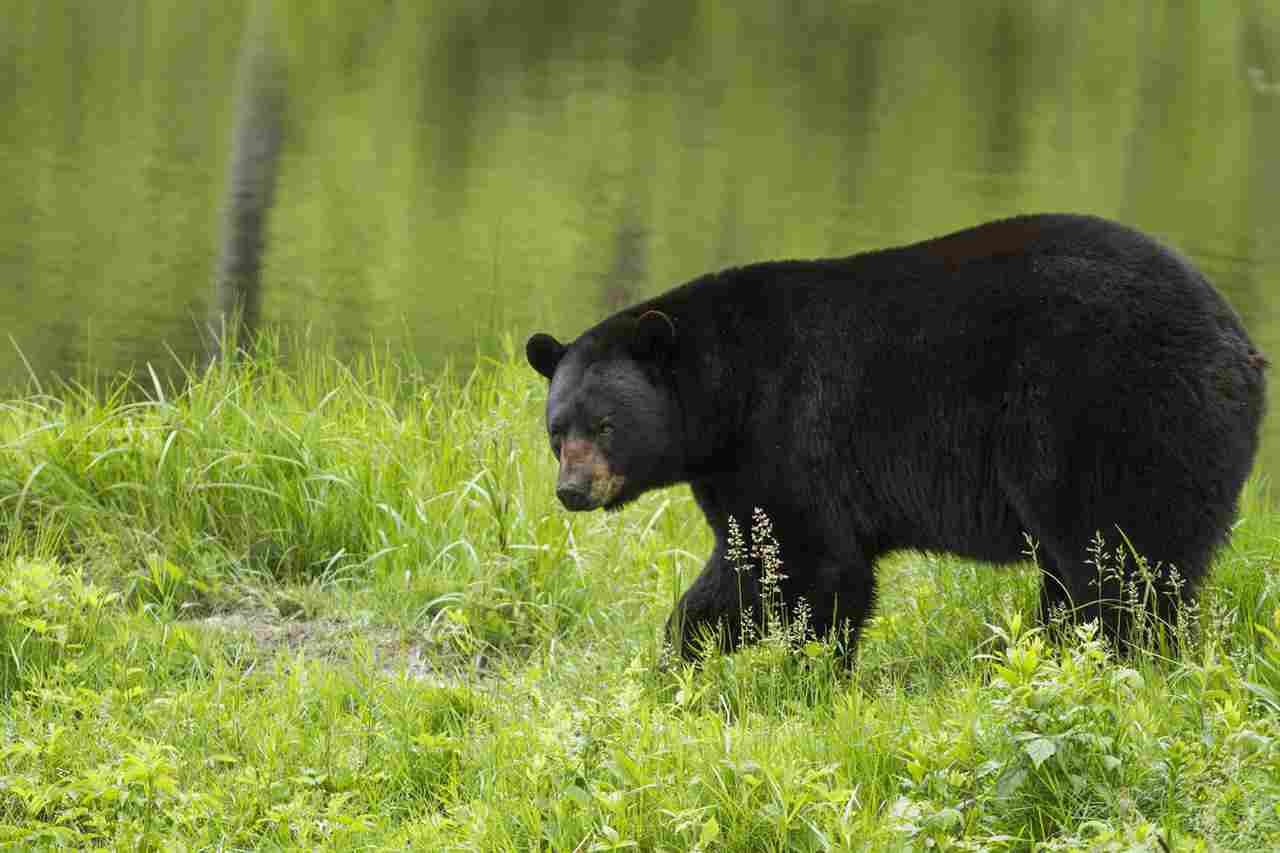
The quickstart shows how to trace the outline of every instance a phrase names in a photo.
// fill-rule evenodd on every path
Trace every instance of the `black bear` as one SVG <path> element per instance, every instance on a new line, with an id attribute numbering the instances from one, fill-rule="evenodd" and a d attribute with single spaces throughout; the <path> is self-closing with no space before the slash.
<path id="1" fill-rule="evenodd" d="M 786 566 L 781 596 L 789 607 L 804 597 L 818 635 L 834 631 L 852 639 L 874 602 L 876 558 L 894 548 L 945 551 L 996 563 L 1023 560 L 1029 537 L 1038 544 L 1042 618 L 1061 606 L 1100 622 L 1113 640 L 1123 640 L 1128 626 L 1119 577 L 1102 577 L 1089 558 L 1094 536 L 1125 545 L 1162 573 L 1176 567 L 1175 593 L 1192 594 L 1235 518 L 1238 496 L 1253 464 L 1264 407 L 1264 361 L 1231 308 L 1188 261 L 1140 232 L 1102 219 L 1077 215 L 1035 215 L 1002 220 L 908 246 L 832 259 L 759 263 L 708 275 L 611 316 L 566 345 L 545 334 L 533 334 L 525 348 L 530 365 L 550 380 L 546 414 L 551 446 L 560 463 L 557 494 L 568 510 L 613 509 L 654 488 L 687 481 L 716 538 L 712 555 L 671 616 L 668 636 L 687 657 L 702 628 L 716 629 L 728 649 L 744 639 L 739 613 L 759 613 L 757 579 L 737 574 L 725 560 L 731 517 L 746 528 L 757 506 L 769 517 Z M 1157 596 L 1160 617 L 1171 613 L 1171 596 Z"/>

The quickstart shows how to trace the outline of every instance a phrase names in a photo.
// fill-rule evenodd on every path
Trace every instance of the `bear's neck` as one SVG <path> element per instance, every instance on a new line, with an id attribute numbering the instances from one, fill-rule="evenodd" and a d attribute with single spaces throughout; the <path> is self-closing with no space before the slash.
<path id="1" fill-rule="evenodd" d="M 658 310 L 671 317 L 677 331 L 677 348 L 669 373 L 683 412 L 686 474 L 690 481 L 735 470 L 744 447 L 749 443 L 746 433 L 753 404 L 753 377 L 760 376 L 761 362 L 785 343 L 779 339 L 784 330 L 764 312 L 750 312 L 744 307 L 761 303 L 747 292 L 753 284 L 721 274 L 706 277 L 662 295 L 634 310 Z"/>

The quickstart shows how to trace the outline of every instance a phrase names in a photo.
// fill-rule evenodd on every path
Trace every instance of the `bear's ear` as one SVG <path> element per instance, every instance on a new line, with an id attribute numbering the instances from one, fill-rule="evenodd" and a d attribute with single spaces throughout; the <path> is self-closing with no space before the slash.
<path id="1" fill-rule="evenodd" d="M 526 356 L 529 363 L 535 370 L 549 380 L 553 377 L 558 364 L 566 352 L 566 347 L 559 342 L 553 337 L 544 333 L 538 333 L 531 336 L 526 343 Z"/>
<path id="2" fill-rule="evenodd" d="M 670 316 L 658 310 L 649 310 L 637 317 L 633 345 L 633 352 L 640 359 L 662 364 L 666 362 L 674 350 L 676 339 L 676 330 L 674 322 Z"/>

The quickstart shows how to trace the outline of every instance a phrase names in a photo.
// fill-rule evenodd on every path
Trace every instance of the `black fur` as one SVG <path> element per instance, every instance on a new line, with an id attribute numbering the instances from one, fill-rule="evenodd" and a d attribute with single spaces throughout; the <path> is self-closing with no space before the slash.
<path id="1" fill-rule="evenodd" d="M 651 488 L 687 481 L 717 538 L 713 554 L 672 615 L 673 638 L 686 655 L 697 626 L 721 624 L 737 644 L 740 588 L 755 596 L 755 578 L 740 578 L 724 563 L 729 517 L 746 529 L 757 506 L 770 517 L 785 565 L 784 598 L 806 597 L 819 633 L 847 628 L 854 637 L 874 601 L 876 558 L 897 548 L 945 551 L 998 563 L 1021 560 L 1030 534 L 1045 574 L 1041 611 L 1073 602 L 1085 617 L 1100 616 L 1113 638 L 1125 630 L 1123 615 L 1096 602 L 1118 595 L 1114 582 L 1099 589 L 1087 549 L 1098 531 L 1114 546 L 1124 538 L 1153 565 L 1175 566 L 1192 593 L 1230 530 L 1240 490 L 1252 466 L 1264 407 L 1264 363 L 1233 311 L 1188 261 L 1135 230 L 1085 215 L 1041 215 L 1000 221 L 914 245 L 837 259 L 761 263 L 706 276 L 608 318 L 565 347 L 544 334 L 529 339 L 529 361 L 552 380 L 548 402 L 549 426 L 563 434 L 590 435 L 593 419 L 612 418 L 614 428 L 596 446 L 626 484 L 608 507 L 618 506 Z"/>

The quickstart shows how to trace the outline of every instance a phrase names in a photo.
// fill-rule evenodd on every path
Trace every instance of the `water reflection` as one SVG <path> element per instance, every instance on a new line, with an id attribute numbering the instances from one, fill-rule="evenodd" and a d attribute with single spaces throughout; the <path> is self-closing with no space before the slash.
<path id="1" fill-rule="evenodd" d="M 1280 264 L 1280 7 L 1247 0 L 1209 6 L 1175 2 L 1086 6 L 1060 2 L 756 3 L 744 12 L 705 2 L 666 4 L 549 0 L 511 5 L 456 2 L 315 5 L 275 2 L 291 97 L 264 270 L 265 320 L 335 337 L 354 350 L 372 340 L 416 351 L 429 365 L 491 347 L 498 336 L 538 325 L 570 336 L 603 312 L 713 268 L 765 258 L 846 253 L 916 239 L 1016 211 L 1073 210 L 1105 214 L 1153 232 L 1191 255 L 1239 308 L 1258 341 L 1280 361 L 1276 287 Z M 197 356 L 211 293 L 247 3 L 203 4 L 59 2 L 0 1 L 0 110 L 0 325 L 41 375 L 74 374 L 88 363 L 109 371 Z M 24 382 L 26 367 L 8 347 L 0 357 L 0 385 Z"/>

